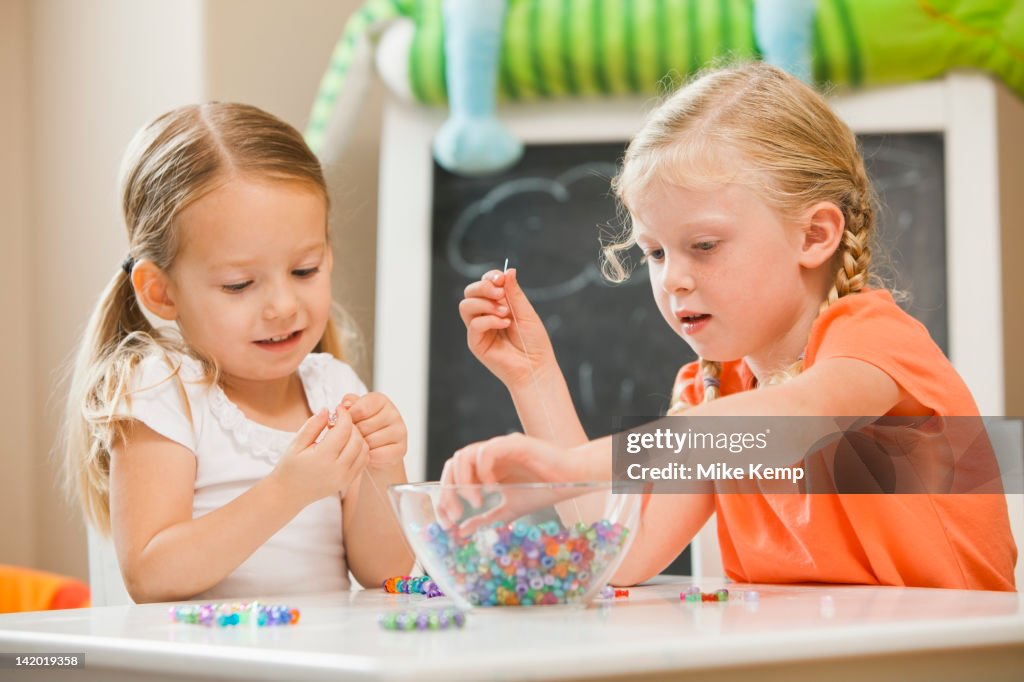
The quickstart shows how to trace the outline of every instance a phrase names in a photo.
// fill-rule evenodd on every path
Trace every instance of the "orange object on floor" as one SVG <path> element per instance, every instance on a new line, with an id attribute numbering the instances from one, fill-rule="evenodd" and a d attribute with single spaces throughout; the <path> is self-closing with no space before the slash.
<path id="1" fill-rule="evenodd" d="M 83 582 L 73 578 L 43 571 L 10 565 L 0 565 L 0 613 L 76 608 L 90 607 L 90 588 Z"/>

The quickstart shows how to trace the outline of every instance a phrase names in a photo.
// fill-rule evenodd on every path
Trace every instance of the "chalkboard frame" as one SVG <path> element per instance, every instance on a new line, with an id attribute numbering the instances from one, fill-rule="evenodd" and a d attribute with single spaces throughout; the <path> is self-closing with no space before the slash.
<path id="1" fill-rule="evenodd" d="M 946 255 L 950 358 L 971 389 L 984 415 L 1003 415 L 1005 408 L 997 139 L 996 134 L 996 86 L 988 77 L 972 72 L 955 72 L 933 81 L 841 94 L 831 98 L 832 105 L 856 133 L 940 132 L 945 138 Z M 402 413 L 411 433 L 406 464 L 410 479 L 422 479 L 426 469 L 426 432 L 430 290 L 432 163 L 429 143 L 446 116 L 445 111 L 391 99 L 384 106 L 381 149 L 373 387 L 390 395 Z M 638 129 L 654 101 L 635 98 L 613 98 L 509 105 L 502 108 L 501 118 L 526 144 L 624 142 Z M 708 552 L 694 555 L 695 574 L 711 560 Z M 713 538 L 713 527 L 700 533 Z"/>

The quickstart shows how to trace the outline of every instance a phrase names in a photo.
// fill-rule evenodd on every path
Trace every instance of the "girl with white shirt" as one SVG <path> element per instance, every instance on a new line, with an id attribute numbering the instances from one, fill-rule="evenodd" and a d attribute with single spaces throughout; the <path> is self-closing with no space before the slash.
<path id="1" fill-rule="evenodd" d="M 378 585 L 390 575 L 407 573 L 414 561 L 383 495 L 385 486 L 405 481 L 406 428 L 394 404 L 380 393 L 369 393 L 343 358 L 344 335 L 331 296 L 332 253 L 328 228 L 328 194 L 319 163 L 295 128 L 252 106 L 210 103 L 173 109 L 144 127 L 131 143 L 122 167 L 122 200 L 130 253 L 103 293 L 89 323 L 75 363 L 66 419 L 66 473 L 92 524 L 112 536 L 127 590 L 136 602 L 271 595 L 346 589 L 349 570 L 362 585 Z"/>

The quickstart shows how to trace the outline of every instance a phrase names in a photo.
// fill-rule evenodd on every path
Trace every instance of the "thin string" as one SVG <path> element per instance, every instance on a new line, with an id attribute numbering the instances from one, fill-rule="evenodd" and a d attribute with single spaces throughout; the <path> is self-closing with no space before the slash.
<path id="1" fill-rule="evenodd" d="M 406 538 L 403 530 L 401 526 L 398 522 L 395 514 L 387 515 L 399 530 L 399 535 L 409 551 L 414 557 L 415 564 L 410 572 L 411 576 L 416 574 L 416 569 L 421 566 L 419 560 L 414 550 Z M 379 500 L 386 508 L 390 508 L 391 505 L 381 491 L 374 478 L 371 471 L 367 468 L 362 472 L 369 480 L 373 489 Z M 332 428 L 336 423 L 337 416 L 335 412 L 329 412 L 328 419 L 328 428 Z"/>
<path id="2" fill-rule="evenodd" d="M 417 575 L 416 570 L 421 567 L 419 559 L 414 549 L 406 538 L 404 531 L 397 520 L 396 514 L 392 514 L 388 516 L 398 528 L 400 536 L 414 558 L 414 564 L 409 575 Z M 377 495 L 379 500 L 389 509 L 391 505 L 380 490 L 370 470 L 367 469 L 363 471 L 368 477 L 374 490 Z"/>
<path id="3" fill-rule="evenodd" d="M 543 392 L 540 388 L 535 369 L 531 360 L 530 354 L 519 324 L 518 319 L 507 293 L 505 296 L 505 301 L 512 315 L 519 341 L 523 350 L 523 353 L 528 365 L 536 394 L 541 406 L 547 425 L 551 441 L 555 443 L 555 430 L 545 401 Z M 577 517 L 577 522 L 582 522 L 582 517 L 575 496 L 572 500 Z M 507 273 L 509 259 L 506 257 L 504 266 L 503 273 Z"/>

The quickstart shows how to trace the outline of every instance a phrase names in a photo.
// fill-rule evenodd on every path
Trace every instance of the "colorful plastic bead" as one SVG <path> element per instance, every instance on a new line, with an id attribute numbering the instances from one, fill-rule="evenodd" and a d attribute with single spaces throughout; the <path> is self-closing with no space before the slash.
<path id="1" fill-rule="evenodd" d="M 395 631 L 432 630 L 443 630 L 451 628 L 462 628 L 465 623 L 465 616 L 462 611 L 452 608 L 445 609 L 415 610 L 382 613 L 378 617 L 378 623 L 383 629 Z"/>
<path id="2" fill-rule="evenodd" d="M 444 567 L 458 591 L 474 606 L 561 604 L 580 602 L 589 588 L 590 576 L 602 574 L 617 558 L 628 538 L 628 530 L 620 524 L 602 520 L 589 525 L 580 523 L 565 527 L 553 520 L 532 524 L 521 519 L 510 523 L 499 522 L 478 528 L 472 536 L 464 537 L 446 531 L 436 523 L 426 527 L 421 532 L 431 558 Z"/>
<path id="3" fill-rule="evenodd" d="M 417 594 L 423 594 L 430 598 L 444 596 L 437 584 L 427 576 L 419 576 L 415 577 L 407 576 L 395 576 L 384 581 L 383 586 L 387 592 L 392 593 Z"/>
<path id="4" fill-rule="evenodd" d="M 267 606 L 255 601 L 251 603 L 214 603 L 194 605 L 173 606 L 169 608 L 169 619 L 173 622 L 202 625 L 206 626 L 229 627 L 241 625 L 254 625 L 259 627 L 280 625 L 297 624 L 301 615 L 298 609 L 280 605 Z"/>

